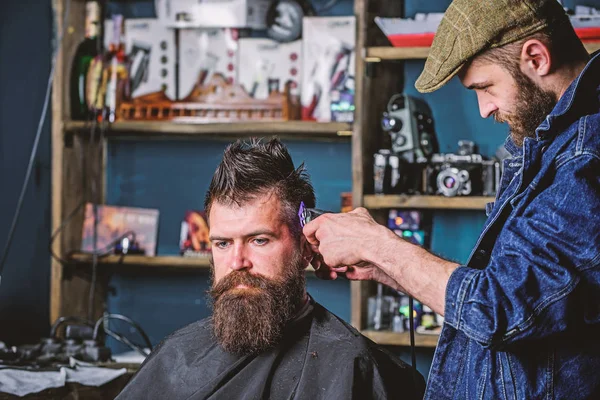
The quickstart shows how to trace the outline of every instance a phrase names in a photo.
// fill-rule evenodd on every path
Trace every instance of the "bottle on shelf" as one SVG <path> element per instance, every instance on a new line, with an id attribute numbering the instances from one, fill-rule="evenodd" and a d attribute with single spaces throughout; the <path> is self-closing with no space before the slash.
<path id="1" fill-rule="evenodd" d="M 113 15 L 113 37 L 109 46 L 109 50 L 106 64 L 103 75 L 103 83 L 105 96 L 104 105 L 104 119 L 111 123 L 116 121 L 118 106 L 123 99 L 129 97 L 129 80 L 128 65 L 129 61 L 125 51 L 125 30 L 124 19 L 122 15 Z"/>
<path id="2" fill-rule="evenodd" d="M 100 16 L 100 9 L 99 4 L 95 1 L 86 2 L 85 36 L 84 40 L 78 45 L 71 67 L 70 86 L 70 104 L 71 118 L 74 120 L 87 120 L 90 116 L 90 109 L 92 105 L 86 93 L 87 88 L 88 70 L 93 59 L 100 53 L 98 35 Z"/>

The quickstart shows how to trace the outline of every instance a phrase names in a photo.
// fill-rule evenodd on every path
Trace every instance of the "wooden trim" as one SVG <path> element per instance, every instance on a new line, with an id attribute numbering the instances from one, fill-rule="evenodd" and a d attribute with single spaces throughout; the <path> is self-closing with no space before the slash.
<path id="1" fill-rule="evenodd" d="M 64 52 L 61 47 L 56 60 L 52 97 L 51 147 L 52 154 L 51 159 L 51 234 L 61 225 L 62 217 L 62 210 L 63 170 L 62 166 L 63 154 L 63 93 L 62 89 L 64 85 Z M 51 325 L 60 315 L 62 303 L 61 297 L 63 273 L 62 265 L 51 257 L 50 302 L 50 321 Z M 56 32 L 62 31 L 64 23 L 63 19 L 64 9 L 63 0 L 53 0 L 52 4 L 56 18 Z M 55 254 L 61 255 L 61 238 L 60 234 L 52 244 L 52 249 Z"/>
<path id="2" fill-rule="evenodd" d="M 363 195 L 364 191 L 364 177 L 363 152 L 364 148 L 363 143 L 365 139 L 363 136 L 365 121 L 364 117 L 365 107 L 365 102 L 362 100 L 365 95 L 365 66 L 362 58 L 367 38 L 367 4 L 369 0 L 354 0 L 354 11 L 356 20 L 355 53 L 355 108 L 352 139 L 352 147 L 351 151 L 352 159 L 352 202 L 353 208 L 362 206 Z"/>
<path id="3" fill-rule="evenodd" d="M 376 61 L 377 59 L 384 60 L 395 60 L 418 59 L 426 59 L 429 53 L 430 47 L 369 47 L 366 52 L 366 57 L 372 61 Z"/>
<path id="4" fill-rule="evenodd" d="M 218 137 L 245 136 L 261 134 L 281 134 L 304 139 L 311 139 L 320 137 L 343 140 L 351 135 L 352 125 L 347 123 L 323 123 L 304 121 L 273 122 L 221 123 L 193 124 L 155 121 L 122 121 L 114 123 L 107 127 L 105 134 L 110 137 L 124 136 L 149 137 L 161 136 L 166 137 Z M 65 131 L 73 133 L 84 133 L 90 129 L 90 123 L 83 121 L 65 121 Z"/>
<path id="5" fill-rule="evenodd" d="M 394 208 L 433 209 L 473 210 L 485 210 L 486 204 L 495 200 L 495 197 L 471 196 L 450 197 L 438 196 L 421 196 L 399 195 L 365 195 L 364 200 L 365 208 L 376 209 Z"/>
<path id="6" fill-rule="evenodd" d="M 358 281 L 351 281 L 351 323 L 356 329 L 361 330 L 362 328 L 362 282 Z"/>
<path id="7" fill-rule="evenodd" d="M 375 342 L 382 345 L 405 346 L 410 346 L 410 337 L 409 332 L 405 332 L 399 333 L 387 331 L 377 331 L 363 330 L 361 333 Z M 415 347 L 432 348 L 436 347 L 439 339 L 439 335 L 432 335 L 415 333 Z"/>
<path id="8" fill-rule="evenodd" d="M 368 47 L 365 56 L 365 61 L 370 62 L 375 62 L 383 60 L 397 60 L 420 59 L 426 59 L 429 53 L 430 49 L 429 47 Z M 592 53 L 600 49 L 600 42 L 585 42 L 584 45 L 588 52 Z"/>
<path id="9" fill-rule="evenodd" d="M 584 45 L 586 49 L 589 53 L 592 53 L 598 50 L 600 50 L 600 41 L 598 42 L 588 42 L 584 43 Z"/>
<path id="10" fill-rule="evenodd" d="M 99 258 L 99 264 L 104 265 L 142 266 L 150 268 L 164 268 L 187 269 L 210 269 L 210 263 L 208 257 L 204 258 L 187 257 L 179 256 L 157 256 L 127 255 L 123 256 L 117 255 L 111 255 Z M 79 253 L 75 253 L 69 259 L 75 262 L 85 264 L 91 263 L 92 259 L 90 255 Z"/>

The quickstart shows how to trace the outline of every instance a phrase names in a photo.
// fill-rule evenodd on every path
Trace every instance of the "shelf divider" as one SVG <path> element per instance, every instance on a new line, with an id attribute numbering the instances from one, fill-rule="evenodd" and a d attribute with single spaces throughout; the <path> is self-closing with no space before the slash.
<path id="1" fill-rule="evenodd" d="M 456 197 L 434 196 L 400 195 L 364 195 L 364 207 L 371 209 L 400 208 L 407 209 L 407 208 L 416 209 L 442 209 L 465 210 L 485 210 L 486 203 L 493 202 L 496 198 L 481 196 L 462 196 Z"/>
<path id="2" fill-rule="evenodd" d="M 363 330 L 361 333 L 380 345 L 406 346 L 410 346 L 410 337 L 409 332 L 404 332 L 400 333 L 388 331 L 383 331 Z M 440 336 L 436 334 L 435 335 L 415 333 L 415 347 L 434 348 L 436 347 Z"/>

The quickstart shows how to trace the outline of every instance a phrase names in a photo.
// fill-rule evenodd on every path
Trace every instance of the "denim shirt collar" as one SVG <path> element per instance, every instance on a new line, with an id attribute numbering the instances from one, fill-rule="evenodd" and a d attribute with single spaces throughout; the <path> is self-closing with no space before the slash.
<path id="1" fill-rule="evenodd" d="M 554 125 L 572 109 L 575 102 L 582 91 L 589 90 L 590 83 L 585 82 L 594 78 L 593 90 L 596 90 L 597 82 L 597 74 L 600 67 L 600 51 L 596 51 L 593 55 L 578 77 L 571 83 L 552 111 L 537 128 L 535 132 L 535 139 L 538 140 L 542 139 L 544 133 L 548 133 Z M 507 151 L 514 157 L 521 157 L 523 154 L 523 148 L 516 145 L 510 136 L 506 140 L 504 145 Z"/>
<path id="2" fill-rule="evenodd" d="M 600 51 L 593 54 L 591 58 L 580 74 L 578 76 L 569 86 L 556 105 L 553 110 L 539 126 L 536 130 L 536 140 L 540 140 L 543 131 L 548 132 L 556 121 L 568 113 L 572 109 L 575 102 L 582 92 L 589 89 L 589 83 L 586 83 L 592 76 L 598 73 L 598 68 L 600 65 Z M 596 85 L 592 88 L 596 90 Z M 596 76 L 592 77 L 596 80 Z"/>

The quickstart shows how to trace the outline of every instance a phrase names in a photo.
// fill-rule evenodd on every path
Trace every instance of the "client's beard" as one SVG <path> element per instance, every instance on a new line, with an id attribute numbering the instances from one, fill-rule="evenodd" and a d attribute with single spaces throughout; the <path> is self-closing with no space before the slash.
<path id="1" fill-rule="evenodd" d="M 287 275 L 277 280 L 258 275 L 251 274 L 245 270 L 234 271 L 222 278 L 218 283 L 214 283 L 209 293 L 214 302 L 212 320 L 214 334 L 218 342 L 225 351 L 239 355 L 254 354 L 260 353 L 277 345 L 281 339 L 285 326 L 290 320 L 303 299 L 305 284 L 305 279 L 301 256 L 298 252 L 285 270 Z M 235 289 L 240 283 L 248 287 L 244 289 Z"/>

